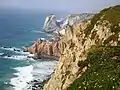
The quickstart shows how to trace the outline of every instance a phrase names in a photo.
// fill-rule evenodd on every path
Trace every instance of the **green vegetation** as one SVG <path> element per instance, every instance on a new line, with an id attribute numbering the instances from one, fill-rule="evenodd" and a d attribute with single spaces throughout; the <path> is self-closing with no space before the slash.
<path id="1" fill-rule="evenodd" d="M 94 16 L 91 20 L 91 24 L 89 25 L 85 31 L 85 35 L 88 36 L 91 32 L 91 31 L 93 28 L 96 23 L 97 25 L 97 21 L 100 20 L 102 22 L 104 20 L 108 20 L 111 24 L 111 31 L 117 33 L 120 31 L 120 25 L 119 27 L 120 19 L 120 5 L 118 5 L 114 7 L 107 8 L 103 10 L 99 13 Z"/>
<path id="2" fill-rule="evenodd" d="M 107 45 L 107 46 L 103 46 L 95 45 L 97 46 L 93 46 L 89 51 L 88 56 L 86 60 L 87 61 L 80 62 L 79 61 L 78 66 L 83 68 L 86 66 L 88 67 L 87 71 L 79 78 L 76 80 L 71 85 L 68 89 L 69 90 L 120 90 L 120 45 L 117 46 L 111 46 Z M 95 23 L 97 25 L 102 25 L 103 21 L 106 20 L 110 22 L 110 26 L 109 23 L 107 23 L 103 26 L 107 26 L 109 25 L 111 32 L 112 32 L 116 33 L 112 35 L 107 39 L 106 39 L 104 43 L 105 45 L 108 44 L 111 40 L 119 42 L 118 41 L 118 40 L 120 29 L 120 5 L 118 5 L 114 7 L 107 8 L 103 10 L 99 13 L 94 16 L 91 20 L 91 22 L 87 28 L 86 27 L 85 33 L 86 37 L 90 35 L 91 31 L 94 27 Z M 94 39 L 96 34 L 96 32 L 95 30 L 92 34 L 91 39 Z M 99 39 L 96 40 L 98 40 L 97 44 L 99 41 Z M 84 39 L 83 42 L 84 44 Z M 120 42 L 118 43 L 120 44 Z M 100 22 L 97 22 L 98 21 Z"/>
<path id="3" fill-rule="evenodd" d="M 89 54 L 88 52 L 87 64 L 88 69 L 85 74 L 78 79 L 74 81 L 72 85 L 67 89 L 70 90 L 120 90 L 120 46 L 113 47 L 113 46 L 106 47 L 102 46 L 93 46 L 90 50 Z"/>

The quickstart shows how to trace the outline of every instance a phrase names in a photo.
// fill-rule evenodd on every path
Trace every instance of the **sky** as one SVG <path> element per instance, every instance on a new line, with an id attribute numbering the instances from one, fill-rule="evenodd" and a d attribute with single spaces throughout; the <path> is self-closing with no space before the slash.
<path id="1" fill-rule="evenodd" d="M 31 10 L 37 10 L 52 11 L 59 11 L 74 12 L 96 12 L 106 7 L 107 7 L 120 4 L 120 0 L 0 0 L 0 10 L 2 7 L 2 9 L 6 8 L 5 9 L 9 8 L 7 9 L 16 9 Z"/>

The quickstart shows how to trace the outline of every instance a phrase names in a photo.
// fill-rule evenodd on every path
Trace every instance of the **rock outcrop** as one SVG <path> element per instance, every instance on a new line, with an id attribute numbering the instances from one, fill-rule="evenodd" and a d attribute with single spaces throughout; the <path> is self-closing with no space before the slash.
<path id="1" fill-rule="evenodd" d="M 54 14 L 50 14 L 52 15 L 47 16 L 44 23 L 43 29 L 47 32 L 52 32 L 56 30 L 59 30 L 60 28 L 60 22 L 57 22 L 56 20 L 56 16 Z"/>
<path id="2" fill-rule="evenodd" d="M 74 90 L 78 90 L 83 87 L 81 86 L 79 86 L 79 82 L 75 84 L 77 86 L 71 89 L 69 88 L 67 88 L 71 86 L 75 80 L 81 78 L 84 74 L 84 76 L 89 74 L 86 73 L 88 69 L 92 64 L 87 61 L 88 59 L 88 54 L 93 46 L 97 46 L 97 49 L 94 50 L 100 49 L 99 48 L 99 46 L 106 47 L 114 47 L 119 46 L 120 38 L 120 25 L 119 27 L 120 21 L 120 6 L 116 6 L 106 9 L 102 10 L 100 13 L 95 15 L 91 20 L 87 21 L 79 22 L 81 23 L 71 26 L 68 27 L 66 33 L 65 31 L 65 35 L 60 41 L 60 58 L 55 70 L 55 71 L 51 77 L 51 79 L 45 84 L 44 89 L 45 90 L 68 90 L 66 89 Z M 85 82 L 85 88 L 81 89 L 83 90 L 87 89 L 89 85 L 86 83 L 88 81 L 84 82 L 80 82 L 84 84 Z M 90 85 L 91 89 L 89 90 L 96 90 L 94 86 Z M 95 77 L 94 79 L 96 83 L 97 78 Z M 117 57 L 119 56 L 115 57 L 110 56 L 113 58 L 119 58 Z M 114 80 L 109 81 L 114 83 Z M 109 77 L 106 77 L 102 79 L 108 78 L 109 80 Z M 108 85 L 109 86 L 111 85 L 112 88 L 112 84 Z M 103 90 L 109 90 L 107 89 L 109 88 L 105 89 Z M 106 87 L 102 87 L 102 88 L 106 88 L 107 86 Z M 112 55 L 114 56 L 114 52 Z M 98 81 L 101 80 L 100 78 Z M 95 63 L 93 62 L 92 62 L 93 64 Z M 116 74 L 118 74 L 117 71 Z M 118 50 L 117 53 L 118 55 Z M 108 65 L 110 64 L 105 64 Z M 94 84 L 96 85 L 95 82 Z M 104 55 L 103 53 L 102 55 Z M 92 55 L 91 57 L 93 57 Z M 108 89 L 110 90 L 110 88 Z M 102 69 L 102 66 L 101 67 Z"/>
<path id="3" fill-rule="evenodd" d="M 35 54 L 35 57 L 38 58 L 43 58 L 54 59 L 58 60 L 58 59 L 60 55 L 59 46 L 59 42 L 57 41 L 58 42 L 54 41 L 50 41 L 42 40 L 37 40 L 32 46 L 25 49 L 25 51 L 27 51 L 33 54 Z"/>

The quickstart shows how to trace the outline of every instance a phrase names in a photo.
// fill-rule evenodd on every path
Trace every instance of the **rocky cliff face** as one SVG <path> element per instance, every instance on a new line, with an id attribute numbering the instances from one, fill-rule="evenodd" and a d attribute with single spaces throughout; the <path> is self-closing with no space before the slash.
<path id="1" fill-rule="evenodd" d="M 66 16 L 68 17 L 66 18 L 65 19 L 60 21 L 56 20 L 56 16 L 52 14 L 53 15 L 49 15 L 48 18 L 47 16 L 44 24 L 44 27 L 43 27 L 46 31 L 47 29 L 47 32 L 58 30 L 60 32 L 56 32 L 55 36 L 54 34 L 55 40 L 51 41 L 43 40 L 39 40 L 34 43 L 31 47 L 25 49 L 25 51 L 27 51 L 33 54 L 35 54 L 35 57 L 38 58 L 48 58 L 57 59 L 59 58 L 61 53 L 60 51 L 61 41 L 59 43 L 59 39 L 67 33 L 65 32 L 69 30 L 65 29 L 67 28 L 67 26 L 70 28 L 69 26 L 71 26 L 75 24 L 76 22 L 76 24 L 82 20 L 86 18 L 87 19 L 88 19 L 94 15 L 92 14 L 84 14 L 78 15 L 80 14 L 76 15 L 77 14 L 73 15 Z M 67 22 L 68 20 L 69 24 L 68 26 L 67 24 Z M 82 19 L 79 17 L 83 17 Z M 63 27 L 66 26 L 66 28 Z"/>
<path id="2" fill-rule="evenodd" d="M 84 20 L 87 20 L 94 16 L 94 14 L 86 13 L 82 14 L 72 14 L 60 19 L 61 20 L 57 20 L 56 16 L 53 14 L 46 17 L 43 29 L 47 32 L 58 31 L 65 28 L 68 24 L 71 25 L 78 23 Z"/>
<path id="3" fill-rule="evenodd" d="M 99 46 L 106 47 L 115 47 L 119 45 L 120 39 L 120 6 L 117 6 L 106 9 L 102 10 L 99 14 L 95 15 L 90 21 L 84 21 L 76 25 L 70 26 L 66 32 L 65 31 L 65 36 L 61 39 L 60 44 L 60 51 L 61 53 L 59 61 L 57 65 L 54 73 L 51 77 L 51 78 L 46 85 L 45 83 L 44 90 L 68 90 L 66 89 L 74 90 L 78 90 L 83 87 L 81 86 L 79 86 L 79 82 L 75 84 L 77 86 L 72 89 L 69 88 L 73 82 L 77 79 L 83 77 L 81 76 L 86 75 L 86 73 L 91 64 L 89 64 L 87 60 L 88 56 L 88 54 L 93 46 L 98 46 L 96 50 L 99 49 Z M 87 85 L 85 82 L 85 85 L 86 87 L 82 89 L 86 89 Z M 109 76 L 104 78 L 108 78 L 109 80 Z M 93 90 L 95 88 L 93 88 L 89 90 Z M 107 90 L 109 89 L 105 89 L 103 90 Z M 84 85 L 84 82 L 80 82 L 83 83 Z M 114 57 L 113 57 L 111 58 L 116 58 Z M 106 65 L 108 65 L 107 63 Z M 94 65 L 94 62 L 93 63 Z M 102 66 L 101 67 L 102 69 Z"/>
<path id="4" fill-rule="evenodd" d="M 53 13 L 52 15 L 47 16 L 44 23 L 43 29 L 47 32 L 52 32 L 56 30 L 59 30 L 60 28 L 60 23 L 56 21 L 56 17 Z"/>
<path id="5" fill-rule="evenodd" d="M 38 58 L 46 58 L 57 59 L 57 61 L 60 55 L 59 46 L 59 42 L 50 41 L 42 40 L 38 40 L 30 47 L 25 49 L 27 50 L 24 51 L 27 51 L 33 54 L 35 54 L 35 57 Z"/>

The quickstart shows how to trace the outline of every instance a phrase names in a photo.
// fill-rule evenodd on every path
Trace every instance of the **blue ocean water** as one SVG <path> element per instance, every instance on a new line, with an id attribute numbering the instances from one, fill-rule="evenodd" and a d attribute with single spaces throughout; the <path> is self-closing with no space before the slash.
<path id="1" fill-rule="evenodd" d="M 0 56 L 0 90 L 29 90 L 26 88 L 27 86 L 27 82 L 28 82 L 36 78 L 37 78 L 42 81 L 43 80 L 51 73 L 56 64 L 56 61 L 39 60 L 37 61 L 27 57 L 30 54 L 28 53 L 24 53 L 22 49 L 24 46 L 28 46 L 31 45 L 33 41 L 37 40 L 39 38 L 44 38 L 48 39 L 51 38 L 51 35 L 46 33 L 42 31 L 42 25 L 43 25 L 46 14 L 42 13 L 34 12 L 35 13 L 30 12 L 32 13 L 19 12 L 2 10 L 1 12 L 0 10 L 0 55 L 4 55 L 5 56 Z M 30 90 L 32 89 L 28 89 Z"/>

